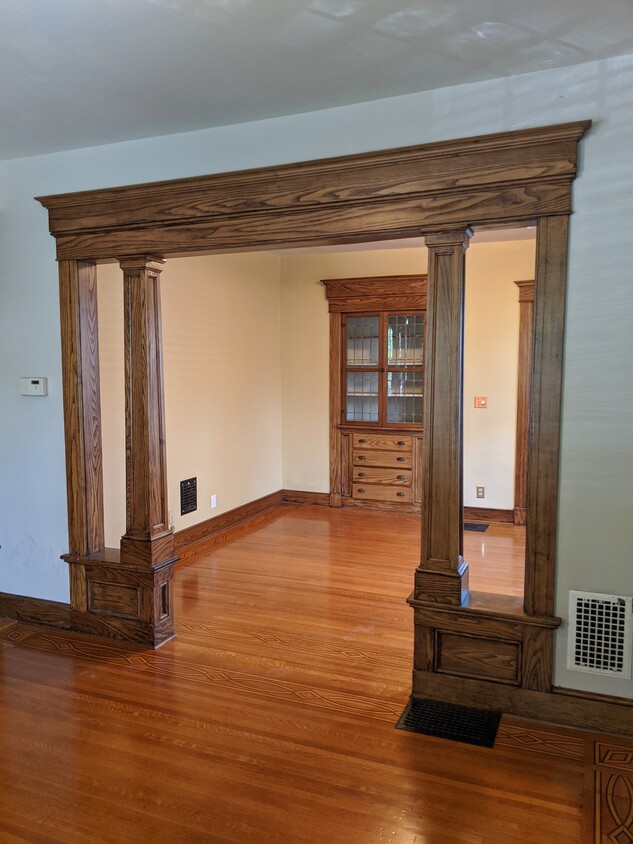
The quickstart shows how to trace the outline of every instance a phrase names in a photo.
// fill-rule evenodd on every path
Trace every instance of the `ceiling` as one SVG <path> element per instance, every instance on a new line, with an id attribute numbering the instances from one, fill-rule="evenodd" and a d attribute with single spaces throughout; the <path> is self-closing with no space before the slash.
<path id="1" fill-rule="evenodd" d="M 256 120 L 308 111 L 625 54 L 633 52 L 633 0 L 53 0 L 0 0 L 0 159 L 4 159 Z"/>

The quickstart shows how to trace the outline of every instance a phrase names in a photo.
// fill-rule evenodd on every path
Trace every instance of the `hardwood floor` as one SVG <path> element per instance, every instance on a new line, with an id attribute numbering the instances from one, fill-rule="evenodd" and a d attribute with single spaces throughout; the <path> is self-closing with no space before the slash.
<path id="1" fill-rule="evenodd" d="M 0 842 L 318 842 L 324 844 L 579 844 L 584 791 L 592 811 L 593 740 L 585 734 L 504 718 L 493 750 L 429 738 L 393 729 L 409 695 L 411 675 L 412 613 L 405 603 L 419 552 L 413 517 L 311 506 L 283 506 L 250 533 L 175 571 L 177 638 L 156 652 L 20 623 L 0 628 L 0 719 Z M 616 797 L 623 808 L 626 792 L 617 784 Z"/>

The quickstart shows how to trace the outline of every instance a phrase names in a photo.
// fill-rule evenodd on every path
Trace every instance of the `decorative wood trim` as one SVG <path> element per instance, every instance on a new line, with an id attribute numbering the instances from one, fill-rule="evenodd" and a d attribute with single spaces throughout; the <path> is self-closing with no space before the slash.
<path id="1" fill-rule="evenodd" d="M 233 173 L 37 198 L 49 211 L 50 230 L 57 240 L 58 258 L 97 258 L 140 254 L 145 251 L 160 254 L 280 244 L 293 245 L 399 237 L 476 224 L 527 219 L 570 212 L 570 184 L 576 174 L 576 145 L 591 123 L 580 122 L 343 157 Z"/>
<path id="2" fill-rule="evenodd" d="M 583 700 L 577 696 L 560 693 L 555 694 L 481 680 L 436 674 L 430 671 L 415 669 L 414 673 L 413 697 L 435 699 L 483 709 L 497 710 L 520 717 L 583 729 L 629 736 L 633 736 L 633 719 L 623 717 L 624 711 L 620 704 L 604 701 Z"/>
<path id="3" fill-rule="evenodd" d="M 540 219 L 537 224 L 536 264 L 531 392 L 529 403 L 530 411 L 530 427 L 528 449 L 528 481 L 526 547 L 525 599 L 526 612 L 541 615 L 553 615 L 555 603 L 555 567 L 562 371 L 567 263 L 568 217 L 557 216 Z"/>
<path id="4" fill-rule="evenodd" d="M 633 841 L 633 741 L 627 741 L 619 737 L 611 739 L 602 736 L 591 740 L 585 759 L 585 802 L 583 816 L 582 844 L 600 844 L 608 842 L 623 844 Z"/>
<path id="5" fill-rule="evenodd" d="M 173 531 L 168 527 L 167 483 L 162 358 L 162 335 L 159 280 L 163 261 L 147 256 L 121 261 L 124 278 L 126 417 L 126 532 L 121 541 L 121 555 L 124 562 L 145 562 L 149 566 L 161 565 L 174 557 Z"/>
<path id="6" fill-rule="evenodd" d="M 513 523 L 514 515 L 513 510 L 489 508 L 471 507 L 464 507 L 464 521 L 476 523 L 491 523 L 504 524 Z"/>
<path id="7" fill-rule="evenodd" d="M 527 481 L 530 382 L 532 369 L 532 352 L 534 285 L 534 280 L 514 281 L 519 289 L 519 338 L 517 392 L 517 412 L 515 458 L 514 524 L 526 525 Z"/>
<path id="8" fill-rule="evenodd" d="M 589 692 L 584 690 L 555 686 L 551 688 L 554 694 L 560 694 L 570 698 L 576 698 L 590 704 L 597 703 L 605 703 L 627 707 L 633 709 L 633 698 L 628 698 Z M 622 717 L 627 717 L 623 711 Z"/>
<path id="9" fill-rule="evenodd" d="M 181 563 L 207 552 L 216 545 L 227 541 L 228 537 L 235 538 L 247 529 L 251 527 L 251 523 L 261 515 L 283 504 L 283 491 L 279 490 L 235 508 L 217 516 L 176 532 L 174 536 L 176 553 L 179 555 Z M 239 528 L 238 533 L 233 530 Z"/>
<path id="10" fill-rule="evenodd" d="M 329 411 L 330 441 L 330 504 L 334 507 L 341 507 L 344 488 L 348 486 L 344 481 L 342 474 L 343 458 L 343 436 L 339 426 L 343 416 L 342 403 L 341 359 L 343 339 L 341 325 L 341 316 L 337 313 L 330 313 L 330 325 L 329 346 L 330 352 Z"/>
<path id="11" fill-rule="evenodd" d="M 71 611 L 70 604 L 23 596 L 7 593 L 0 593 L 0 617 L 5 617 L 27 623 L 38 624 L 65 629 L 71 629 L 70 615 Z"/>
<path id="12" fill-rule="evenodd" d="M 415 597 L 429 602 L 462 605 L 468 589 L 468 564 L 463 558 L 462 402 L 465 254 L 472 233 L 470 229 L 427 235 L 426 240 L 428 251 L 428 300 L 425 343 L 424 398 L 424 422 L 422 536 L 421 561 L 415 575 Z"/>
<path id="13" fill-rule="evenodd" d="M 298 504 L 326 506 L 330 506 L 330 496 L 326 493 L 308 491 L 290 490 L 281 490 L 282 498 L 284 504 Z"/>
<path id="14" fill-rule="evenodd" d="M 103 485 L 97 305 L 96 266 L 90 262 L 59 261 L 60 307 L 67 485 L 69 544 L 72 553 L 91 553 L 104 547 Z M 75 600 L 71 592 L 71 604 Z"/>
<path id="15" fill-rule="evenodd" d="M 219 515 L 177 532 L 174 535 L 176 552 L 179 556 L 181 564 L 208 552 L 216 546 L 238 538 L 245 533 L 261 525 L 264 516 L 284 504 L 331 506 L 329 493 L 293 490 L 279 490 Z"/>
<path id="16" fill-rule="evenodd" d="M 39 198 L 49 212 L 50 229 L 56 238 L 58 258 L 85 262 L 101 258 L 263 248 L 269 245 L 327 244 L 426 235 L 430 247 L 429 298 L 438 297 L 448 317 L 443 336 L 451 365 L 431 369 L 434 377 L 445 374 L 443 389 L 449 396 L 461 392 L 462 377 L 459 356 L 460 267 L 463 262 L 459 244 L 446 242 L 446 232 L 465 231 L 468 226 L 538 220 L 533 369 L 529 453 L 525 609 L 528 615 L 547 616 L 552 613 L 555 566 L 555 543 L 562 328 L 567 240 L 567 215 L 571 209 L 571 185 L 576 173 L 577 144 L 591 124 L 588 120 L 569 124 L 237 173 Z M 466 594 L 466 564 L 461 559 L 461 469 L 455 478 L 462 441 L 455 399 L 441 400 L 427 417 L 425 451 L 426 503 L 435 502 L 425 519 L 427 543 L 415 587 L 429 599 L 459 606 Z M 87 512 L 88 485 L 99 486 L 83 445 L 73 446 L 81 423 L 66 419 L 68 459 L 91 476 L 88 484 L 80 480 L 75 503 L 79 514 Z M 71 353 L 65 354 L 71 389 L 69 407 L 89 404 L 90 391 L 70 368 Z M 68 349 L 84 348 L 77 319 L 67 319 Z M 72 524 L 71 550 L 84 553 L 86 530 L 79 521 Z M 442 437 L 441 423 L 448 425 L 450 460 L 443 459 L 437 438 Z M 81 592 L 80 576 L 71 572 L 71 588 Z M 499 596 L 491 596 L 488 612 L 499 607 Z M 156 489 L 140 469 L 138 475 L 147 488 Z M 543 681 L 545 668 L 532 673 Z M 78 480 L 71 464 L 67 475 Z M 167 549 L 162 547 L 156 559 L 162 559 Z M 544 653 L 543 665 L 549 665 L 549 653 Z"/>
<path id="17" fill-rule="evenodd" d="M 427 305 L 427 275 L 401 275 L 397 276 L 363 277 L 344 279 L 325 279 L 321 282 L 326 288 L 329 310 L 331 314 L 350 312 L 365 312 L 379 309 L 392 311 L 425 309 Z"/>

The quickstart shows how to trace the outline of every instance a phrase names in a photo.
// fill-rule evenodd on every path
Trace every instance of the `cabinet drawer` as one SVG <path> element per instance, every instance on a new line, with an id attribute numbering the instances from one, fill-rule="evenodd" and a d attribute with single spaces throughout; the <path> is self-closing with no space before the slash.
<path id="1" fill-rule="evenodd" d="M 390 501 L 398 503 L 410 503 L 412 500 L 412 491 L 411 487 L 391 485 L 369 484 L 353 483 L 353 498 L 359 500 Z"/>
<path id="2" fill-rule="evenodd" d="M 364 450 L 389 450 L 412 451 L 413 440 L 412 436 L 408 435 L 369 433 L 371 434 L 353 434 L 353 448 Z"/>
<path id="3" fill-rule="evenodd" d="M 364 450 L 354 450 L 353 455 L 353 467 L 365 466 L 391 468 L 412 468 L 412 452 L 410 451 L 401 453 L 394 451 Z"/>
<path id="4" fill-rule="evenodd" d="M 404 486 L 410 486 L 412 483 L 412 471 L 409 469 L 394 469 L 384 468 L 362 467 L 354 468 L 353 477 L 353 482 L 363 484 L 374 484 Z"/>

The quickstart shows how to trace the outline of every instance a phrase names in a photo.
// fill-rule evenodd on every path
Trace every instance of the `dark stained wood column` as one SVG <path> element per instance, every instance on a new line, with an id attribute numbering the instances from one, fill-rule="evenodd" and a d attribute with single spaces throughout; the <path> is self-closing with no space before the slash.
<path id="1" fill-rule="evenodd" d="M 168 518 L 161 319 L 159 281 L 163 260 L 143 255 L 137 258 L 127 258 L 120 262 L 124 277 L 125 363 L 126 397 L 126 532 L 121 541 L 121 562 L 142 563 L 152 567 L 174 559 L 174 541 Z"/>
<path id="2" fill-rule="evenodd" d="M 69 554 L 86 555 L 102 551 L 104 544 L 103 480 L 100 395 L 96 266 L 93 262 L 62 260 L 59 264 L 60 309 L 67 487 Z M 84 567 L 71 565 L 69 569 L 70 607 L 72 611 L 83 612 L 87 608 Z"/>
<path id="3" fill-rule="evenodd" d="M 515 281 L 519 289 L 519 303 L 520 309 L 519 324 L 518 374 L 517 397 L 517 410 L 515 463 L 514 525 L 526 525 L 527 488 L 528 431 L 529 427 L 529 404 L 532 362 L 534 280 Z"/>
<path id="4" fill-rule="evenodd" d="M 424 400 L 424 440 L 421 562 L 415 576 L 415 600 L 461 606 L 468 592 L 468 564 L 463 558 L 463 472 L 462 468 L 463 438 L 462 408 L 465 254 L 472 233 L 469 228 L 425 235 L 425 241 L 429 251 Z"/>
<path id="5" fill-rule="evenodd" d="M 568 215 L 559 215 L 539 219 L 537 225 L 535 289 L 534 305 L 532 372 L 530 402 L 530 434 L 528 448 L 528 484 L 526 549 L 525 613 L 550 616 L 555 611 L 555 574 L 560 425 L 562 392 L 562 370 L 567 269 Z"/>

